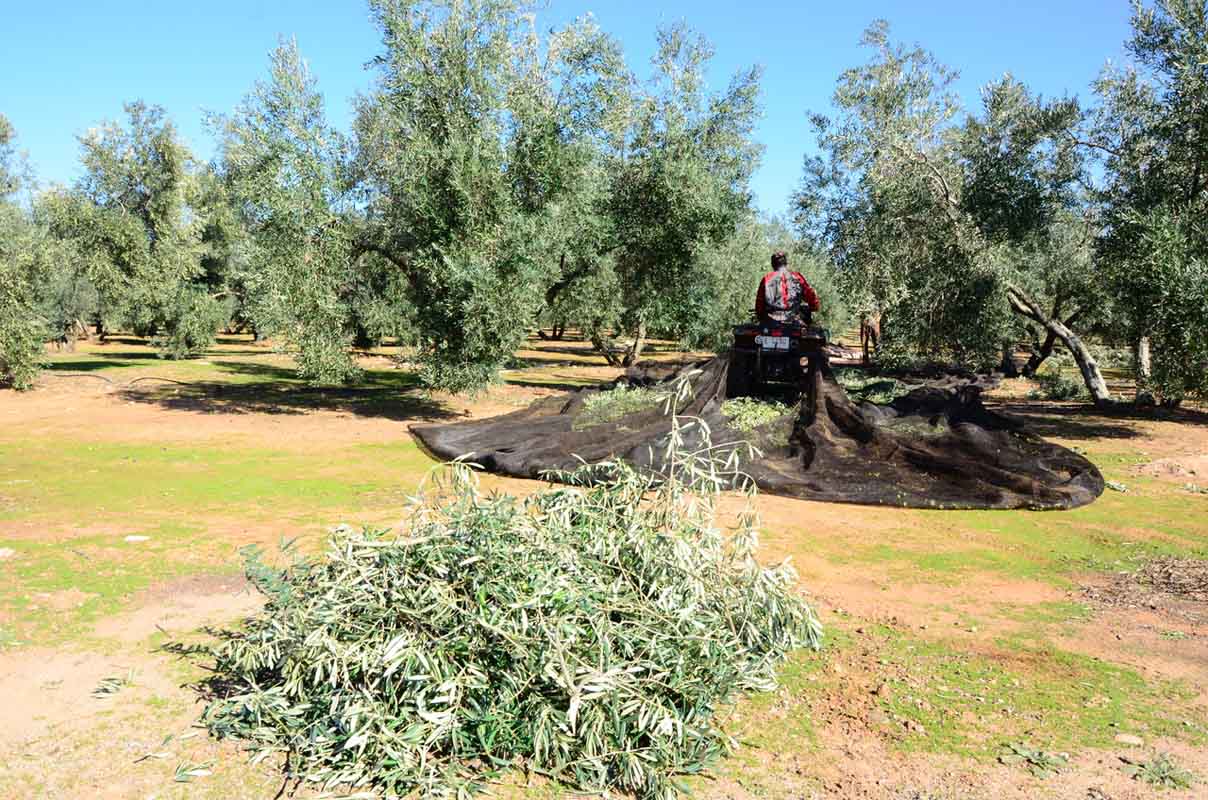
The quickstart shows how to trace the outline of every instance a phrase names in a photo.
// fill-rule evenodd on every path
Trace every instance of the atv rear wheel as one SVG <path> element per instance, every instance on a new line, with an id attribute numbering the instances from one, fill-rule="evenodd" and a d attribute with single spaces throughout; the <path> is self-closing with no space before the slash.
<path id="1" fill-rule="evenodd" d="M 751 355 L 732 351 L 730 357 L 727 373 L 726 388 L 726 395 L 728 399 L 752 395 L 752 362 Z"/>

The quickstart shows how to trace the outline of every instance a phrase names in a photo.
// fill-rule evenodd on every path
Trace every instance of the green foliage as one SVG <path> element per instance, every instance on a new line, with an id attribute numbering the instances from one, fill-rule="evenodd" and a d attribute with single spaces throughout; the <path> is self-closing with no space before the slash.
<path id="1" fill-rule="evenodd" d="M 1131 341 L 1150 337 L 1155 368 L 1147 386 L 1138 387 L 1169 401 L 1208 392 L 1208 231 L 1203 222 L 1208 213 L 1208 127 L 1203 123 L 1208 97 L 1208 24 L 1202 0 L 1159 0 L 1151 6 L 1135 3 L 1132 21 L 1133 34 L 1127 45 L 1133 63 L 1105 69 L 1093 87 L 1102 100 L 1088 138 L 1102 157 L 1106 180 L 1101 193 L 1105 232 L 1100 242 L 1101 259 L 1108 265 L 1113 295 Z"/>
<path id="2" fill-rule="evenodd" d="M 729 426 L 740 431 L 749 431 L 773 421 L 793 411 L 788 405 L 777 401 L 770 401 L 747 397 L 728 399 L 722 403 L 721 412 L 729 421 Z"/>
<path id="3" fill-rule="evenodd" d="M 899 397 L 904 396 L 917 387 L 898 380 L 869 374 L 863 370 L 850 368 L 840 368 L 835 370 L 836 380 L 852 398 L 861 401 L 884 405 L 889 404 Z"/>
<path id="4" fill-rule="evenodd" d="M 1129 757 L 1120 757 L 1124 764 L 1121 770 L 1134 779 L 1159 788 L 1181 790 L 1190 789 L 1197 781 L 1196 776 L 1188 770 L 1179 766 L 1168 753 L 1155 753 L 1149 760 L 1142 760 Z"/>
<path id="5" fill-rule="evenodd" d="M 1034 398 L 1060 401 L 1080 399 L 1086 399 L 1086 386 L 1080 381 L 1069 378 L 1062 370 L 1066 360 L 1050 358 L 1043 368 L 1036 373 L 1034 378 L 1039 387 L 1029 394 Z"/>
<path id="6" fill-rule="evenodd" d="M 374 91 L 360 102 L 356 123 L 357 152 L 353 170 L 369 209 L 361 247 L 388 259 L 405 277 L 415 317 L 413 329 L 423 379 L 432 386 L 453 390 L 481 387 L 513 353 L 534 323 L 569 240 L 593 237 L 578 221 L 586 198 L 584 180 L 592 173 L 592 142 L 605 132 L 610 108 L 624 78 L 618 71 L 619 47 L 589 21 L 577 22 L 541 42 L 517 3 L 507 0 L 478 0 L 468 3 L 381 1 L 370 4 L 386 48 L 374 61 L 378 74 Z"/>
<path id="7" fill-rule="evenodd" d="M 1032 398 L 1062 401 L 1080 399 L 1085 399 L 1087 395 L 1085 386 L 1079 381 L 1071 379 L 1058 372 L 1045 372 L 1036 374 L 1035 379 L 1039 388 L 1028 394 Z"/>
<path id="8" fill-rule="evenodd" d="M 1095 282 L 1087 266 L 1091 236 L 1076 212 L 1083 164 L 1068 141 L 1079 112 L 1072 100 L 1043 102 L 1010 76 L 983 88 L 983 109 L 957 122 L 961 110 L 950 88 L 956 75 L 925 50 L 892 44 L 885 22 L 869 27 L 863 42 L 875 52 L 867 64 L 842 73 L 833 99 L 840 112 L 835 120 L 814 116 L 823 157 L 807 160 L 805 177 L 796 198 L 797 220 L 805 234 L 831 251 L 843 289 L 858 312 L 881 313 L 886 356 L 900 360 L 953 360 L 977 367 L 996 366 L 1004 342 L 1016 339 L 1024 327 L 1007 295 L 1012 286 L 1022 286 L 1056 318 L 1085 317 L 1100 306 L 1086 288 Z M 1070 255 L 1081 246 L 1082 259 Z M 1044 333 L 1033 327 L 1033 339 Z"/>
<path id="9" fill-rule="evenodd" d="M 572 424 L 575 429 L 583 429 L 591 426 L 614 421 L 635 412 L 644 411 L 667 400 L 669 395 L 666 391 L 624 384 L 610 390 L 590 393 L 585 399 L 582 410 Z"/>
<path id="10" fill-rule="evenodd" d="M 163 324 L 158 335 L 152 338 L 152 344 L 159 349 L 160 355 L 177 359 L 198 356 L 215 342 L 217 330 L 228 320 L 230 315 L 227 306 L 207 293 L 204 287 L 186 284 L 179 287 L 177 295 L 165 310 Z"/>
<path id="11" fill-rule="evenodd" d="M 1149 336 L 1152 345 L 1152 371 L 1147 388 L 1160 399 L 1176 401 L 1188 396 L 1208 397 L 1208 224 L 1203 216 L 1195 216 L 1189 208 L 1172 209 L 1159 208 L 1136 220 L 1141 232 L 1131 257 L 1113 262 L 1115 284 L 1121 293 L 1120 303 L 1135 323 L 1134 336 Z"/>
<path id="12" fill-rule="evenodd" d="M 1068 765 L 1068 755 L 1061 753 L 1052 753 L 1030 747 L 1027 743 L 1020 742 L 1008 744 L 998 758 L 999 762 L 1008 765 L 1023 765 L 1033 776 L 1043 779 L 1055 775 Z"/>
<path id="13" fill-rule="evenodd" d="M 44 322 L 38 312 L 36 289 L 39 277 L 44 267 L 42 237 L 27 213 L 18 204 L 15 196 L 24 186 L 22 165 L 16 155 L 14 145 L 15 133 L 7 119 L 0 114 L 0 385 L 23 389 L 31 386 L 41 366 L 42 346 L 45 331 Z"/>
<path id="14" fill-rule="evenodd" d="M 0 207 L 0 386 L 8 385 L 21 390 L 31 386 L 41 367 L 45 329 L 36 307 L 33 271 L 36 267 L 37 234 L 19 209 L 5 204 Z"/>
<path id="15" fill-rule="evenodd" d="M 324 557 L 298 560 L 271 583 L 267 608 L 210 648 L 222 691 L 202 717 L 213 734 L 247 739 L 258 757 L 285 752 L 288 774 L 330 787 L 370 787 L 396 795 L 464 796 L 482 788 L 484 779 L 506 767 L 525 766 L 586 791 L 623 791 L 644 798 L 672 798 L 678 794 L 677 774 L 699 772 L 730 748 L 730 740 L 714 724 L 714 713 L 739 692 L 774 687 L 776 667 L 793 646 L 819 646 L 820 626 L 797 592 L 787 567 L 764 569 L 753 560 L 755 520 L 746 514 L 731 539 L 716 530 L 714 504 L 723 481 L 708 458 L 674 452 L 680 478 L 659 482 L 615 463 L 609 482 L 589 488 L 553 488 L 524 498 L 481 493 L 468 467 L 456 463 L 416 504 L 404 531 L 337 531 Z M 264 586 L 265 566 L 252 554 L 250 570 Z"/>
<path id="16" fill-rule="evenodd" d="M 743 319 L 754 295 L 755 282 L 765 271 L 769 251 L 759 252 L 749 204 L 749 181 L 762 150 L 751 138 L 758 112 L 759 68 L 739 71 L 722 93 L 707 92 L 705 73 L 714 51 L 708 42 L 682 25 L 659 30 L 651 89 L 637 97 L 623 153 L 610 159 L 611 186 L 608 207 L 617 246 L 613 254 L 619 289 L 619 327 L 637 337 L 646 329 L 678 338 L 696 332 L 704 314 L 733 323 Z M 747 294 L 736 310 L 728 302 L 736 291 Z M 701 341 L 720 327 L 715 321 L 710 329 L 695 334 Z M 745 224 L 739 242 L 730 242 Z"/>
<path id="17" fill-rule="evenodd" d="M 194 161 L 162 108 L 137 102 L 126 104 L 127 123 L 108 122 L 80 138 L 84 176 L 71 191 L 53 191 L 40 198 L 38 209 L 64 253 L 59 274 L 48 297 L 52 317 L 63 334 L 84 324 L 83 315 L 98 316 L 103 328 L 119 327 L 157 336 L 165 355 L 182 357 L 193 354 L 213 340 L 214 331 L 203 331 L 218 318 L 211 304 L 198 300 L 205 287 L 202 234 L 204 226 L 197 200 L 197 176 Z"/>
<path id="18" fill-rule="evenodd" d="M 116 694 L 126 687 L 133 685 L 133 670 L 125 676 L 112 676 L 101 679 L 90 695 L 95 699 L 106 699 Z"/>
<path id="19" fill-rule="evenodd" d="M 257 83 L 231 118 L 214 117 L 212 123 L 223 134 L 223 152 L 220 172 L 226 192 L 246 231 L 246 269 L 239 275 L 247 314 L 259 333 L 278 336 L 281 344 L 296 351 L 301 376 L 315 383 L 342 383 L 358 374 L 349 350 L 355 330 L 345 293 L 353 280 L 353 233 L 347 216 L 350 199 L 343 190 L 342 173 L 347 144 L 326 121 L 322 96 L 294 41 L 282 42 L 271 56 L 270 80 Z"/>

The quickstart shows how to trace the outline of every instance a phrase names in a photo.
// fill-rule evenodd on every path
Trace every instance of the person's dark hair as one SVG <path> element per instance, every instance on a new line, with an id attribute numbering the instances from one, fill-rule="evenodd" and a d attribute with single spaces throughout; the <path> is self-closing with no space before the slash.
<path id="1" fill-rule="evenodd" d="M 779 267 L 787 265 L 788 261 L 786 253 L 782 251 L 775 251 L 771 257 L 771 265 L 773 269 L 778 269 Z"/>

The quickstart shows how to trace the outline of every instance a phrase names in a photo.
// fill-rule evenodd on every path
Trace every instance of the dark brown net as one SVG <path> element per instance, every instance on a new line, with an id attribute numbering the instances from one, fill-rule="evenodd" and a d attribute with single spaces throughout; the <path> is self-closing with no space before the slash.
<path id="1" fill-rule="evenodd" d="M 711 431 L 713 444 L 752 442 L 760 454 L 743 458 L 741 468 L 764 492 L 814 500 L 926 508 L 1072 508 L 1092 502 L 1105 488 L 1098 468 L 1080 455 L 1025 431 L 1019 422 L 984 408 L 976 383 L 959 383 L 919 388 L 885 406 L 853 402 L 826 367 L 812 372 L 795 412 L 745 433 L 733 429 L 722 411 L 726 382 L 727 359 L 715 358 L 668 376 L 654 371 L 633 372 L 617 384 L 670 388 L 690 371 L 691 391 L 678 406 L 680 416 L 701 418 Z M 659 471 L 672 423 L 659 403 L 609 422 L 582 426 L 585 402 L 597 389 L 585 389 L 566 396 L 545 399 L 517 412 L 494 418 L 456 423 L 417 426 L 412 430 L 430 451 L 445 460 L 465 456 L 490 471 L 524 478 L 547 478 L 548 473 L 619 458 L 641 468 Z"/>

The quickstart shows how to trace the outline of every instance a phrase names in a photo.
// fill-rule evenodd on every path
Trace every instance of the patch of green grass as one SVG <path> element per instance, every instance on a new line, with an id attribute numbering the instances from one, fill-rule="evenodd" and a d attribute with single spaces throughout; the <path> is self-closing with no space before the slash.
<path id="1" fill-rule="evenodd" d="M 814 711 L 817 699 L 824 692 L 832 690 L 841 679 L 840 675 L 827 669 L 836 654 L 852 647 L 853 638 L 839 619 L 826 622 L 823 648 L 820 652 L 796 651 L 781 667 L 778 673 L 779 688 L 772 692 L 751 694 L 741 700 L 731 712 L 732 718 L 722 720 L 723 728 L 738 737 L 739 748 L 715 767 L 718 777 L 735 782 L 754 797 L 798 798 L 805 785 L 811 785 L 818 779 L 808 774 L 792 773 L 791 783 L 785 780 L 783 764 L 770 769 L 764 757 L 768 754 L 791 754 L 796 759 L 821 750 L 814 721 Z M 716 793 L 716 784 L 712 778 L 690 776 L 684 781 L 696 797 L 713 797 Z"/>
<path id="2" fill-rule="evenodd" d="M 749 695 L 735 709 L 743 720 L 742 744 L 748 746 L 780 752 L 805 752 L 817 748 L 817 740 L 812 711 L 815 698 L 825 689 L 834 685 L 835 676 L 825 670 L 837 653 L 849 649 L 853 641 L 852 635 L 842 627 L 843 623 L 836 620 L 827 622 L 822 651 L 798 650 L 781 665 L 778 674 L 779 687 L 774 691 Z"/>
<path id="3" fill-rule="evenodd" d="M 969 652 L 967 643 L 920 640 L 892 632 L 880 643 L 891 674 L 896 666 L 906 677 L 890 679 L 891 692 L 882 705 L 888 713 L 922 727 L 900 741 L 904 749 L 986 758 L 996 755 L 1006 743 L 1028 740 L 1034 747 L 1053 752 L 1110 747 L 1116 734 L 1123 730 L 1142 730 L 1151 736 L 1171 736 L 1198 744 L 1208 741 L 1205 709 L 1190 705 L 1197 693 L 1190 687 L 1178 682 L 1148 682 L 1133 670 L 1092 658 L 1018 640 L 999 640 L 993 652 Z"/>
<path id="4" fill-rule="evenodd" d="M 819 537 L 816 549 L 839 563 L 866 563 L 886 565 L 894 579 L 914 583 L 958 584 L 972 574 L 993 573 L 1017 579 L 1038 580 L 1066 588 L 1072 575 L 1088 571 L 1125 571 L 1135 569 L 1148 560 L 1161 555 L 1208 557 L 1208 501 L 1200 514 L 1194 506 L 1200 499 L 1142 484 L 1145 491 L 1107 493 L 1090 506 L 1061 512 L 981 511 L 900 511 L 904 525 L 876 542 L 856 547 L 848 540 Z"/>
<path id="5" fill-rule="evenodd" d="M 1059 625 L 1074 622 L 1078 623 L 1090 620 L 1093 615 L 1092 609 L 1086 604 L 1073 601 L 1049 601 L 1029 604 L 996 604 L 997 614 L 1000 618 L 1037 625 Z"/>
<path id="6" fill-rule="evenodd" d="M 368 507 L 372 501 L 400 500 L 407 494 L 405 484 L 420 480 L 432 463 L 409 438 L 397 444 L 339 447 L 308 453 L 208 444 L 141 444 L 40 438 L 0 442 L 0 520 L 31 520 L 74 524 L 174 516 L 189 519 L 200 513 L 280 518 L 283 513 L 341 507 Z"/>
<path id="7" fill-rule="evenodd" d="M 820 674 L 827 661 L 825 653 L 796 653 L 782 667 L 779 675 L 780 686 L 776 691 L 753 695 L 743 704 L 741 713 L 744 719 L 754 719 L 743 739 L 744 743 L 754 747 L 799 752 L 810 750 L 816 746 L 816 733 L 810 708 L 810 700 L 820 688 Z"/>
<path id="8" fill-rule="evenodd" d="M 409 438 L 390 444 L 355 445 L 311 454 L 217 445 L 100 443 L 40 438 L 0 443 L 0 519 L 56 532 L 51 541 L 28 535 L 0 538 L 0 546 L 14 549 L 14 556 L 0 561 L 0 613 L 6 620 L 0 632 L 0 647 L 33 641 L 43 644 L 85 634 L 101 617 L 118 611 L 135 593 L 155 583 L 195 574 L 225 573 L 235 567 L 231 539 L 210 534 L 212 520 L 273 521 L 285 537 L 339 521 L 332 514 L 368 513 L 401 504 L 433 463 Z M 149 538 L 127 543 L 130 535 Z"/>
<path id="9" fill-rule="evenodd" d="M 167 523 L 130 534 L 149 537 L 146 541 L 127 542 L 122 534 L 83 536 L 64 542 L 44 542 L 27 539 L 5 541 L 17 554 L 0 565 L 0 581 L 7 589 L 0 597 L 0 611 L 12 619 L 10 640 L 43 645 L 82 635 L 102 617 L 116 612 L 138 592 L 157 582 L 215 571 L 211 564 L 221 558 L 207 548 L 199 527 Z"/>
<path id="10" fill-rule="evenodd" d="M 1049 601 L 1036 603 L 1011 604 L 1003 603 L 995 604 L 997 618 L 1017 623 L 1018 628 L 1014 635 L 1018 640 L 1039 642 L 1050 641 L 1061 635 L 1073 635 L 1077 629 L 1092 618 L 1094 613 L 1091 607 L 1085 604 L 1071 601 Z"/>

